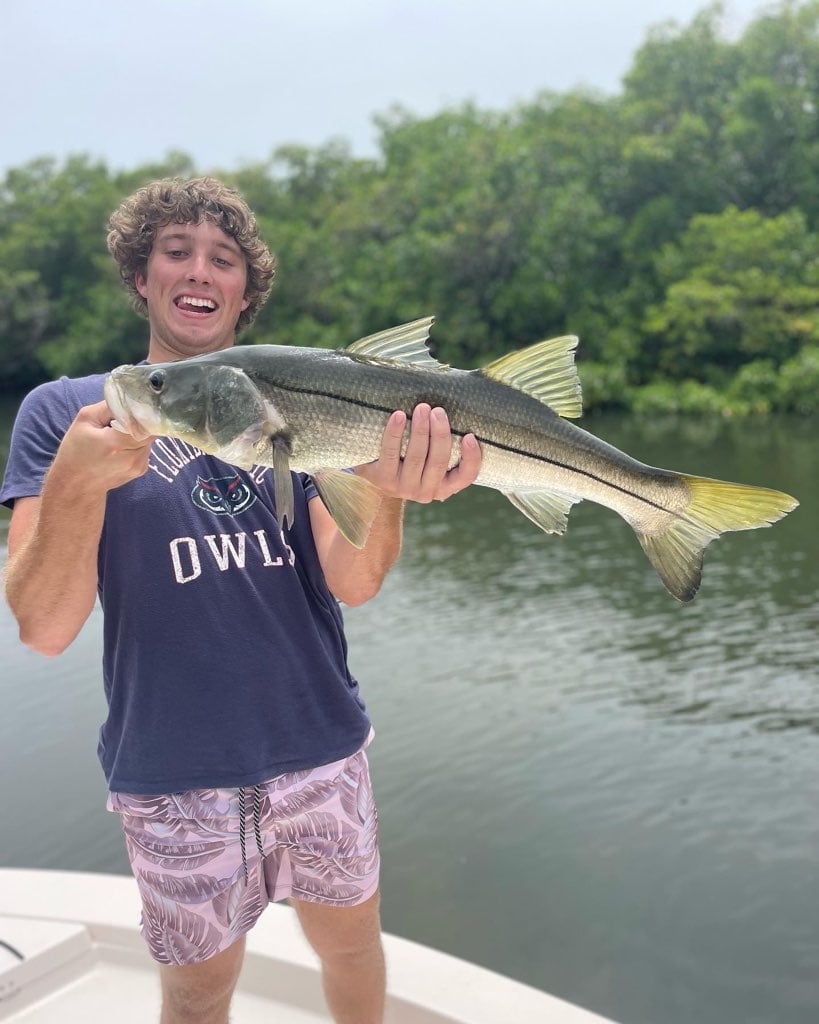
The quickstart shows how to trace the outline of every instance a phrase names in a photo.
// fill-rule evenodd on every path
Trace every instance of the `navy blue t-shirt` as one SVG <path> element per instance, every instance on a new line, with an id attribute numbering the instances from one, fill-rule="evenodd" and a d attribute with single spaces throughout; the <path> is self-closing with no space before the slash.
<path id="1" fill-rule="evenodd" d="M 173 438 L 155 440 L 147 474 L 109 492 L 98 558 L 98 591 L 104 614 L 103 678 L 109 713 L 100 731 L 99 757 L 111 790 L 144 794 L 168 793 L 195 788 L 248 786 L 288 771 L 305 769 L 343 758 L 363 746 L 371 727 L 355 680 L 350 674 L 341 612 L 324 579 L 310 527 L 308 502 L 317 495 L 309 476 L 294 473 L 295 523 L 284 535 L 276 521 L 271 468 L 258 466 L 244 472 Z M 24 399 L 16 421 L 0 501 L 11 506 L 15 498 L 38 495 L 59 443 L 80 407 L 102 400 L 104 374 L 43 384 Z"/>

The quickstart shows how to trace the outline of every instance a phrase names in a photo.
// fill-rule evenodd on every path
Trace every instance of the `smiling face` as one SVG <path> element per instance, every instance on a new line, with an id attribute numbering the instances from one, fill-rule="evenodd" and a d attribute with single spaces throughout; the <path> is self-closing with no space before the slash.
<path id="1" fill-rule="evenodd" d="M 212 222 L 205 219 L 197 223 L 183 224 L 170 223 L 159 228 L 144 272 L 135 274 L 136 288 L 147 302 L 150 327 L 149 362 L 169 361 L 227 348 L 234 344 L 237 320 L 249 303 L 246 295 L 247 267 L 244 255 L 236 242 Z"/>

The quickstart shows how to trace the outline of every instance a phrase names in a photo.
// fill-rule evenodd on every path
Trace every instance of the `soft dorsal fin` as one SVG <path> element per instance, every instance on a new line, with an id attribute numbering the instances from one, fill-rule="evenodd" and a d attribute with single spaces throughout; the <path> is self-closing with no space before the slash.
<path id="1" fill-rule="evenodd" d="M 392 362 L 411 363 L 428 370 L 446 370 L 447 366 L 438 362 L 431 354 L 427 346 L 430 330 L 435 318 L 430 316 L 362 338 L 346 348 L 344 352 L 371 359 Z"/>
<path id="2" fill-rule="evenodd" d="M 547 405 L 560 416 L 571 418 L 579 417 L 582 413 L 581 387 L 574 361 L 574 352 L 579 340 L 574 336 L 565 336 L 547 340 L 506 355 L 482 368 L 479 372 L 488 377 L 527 393 Z"/>

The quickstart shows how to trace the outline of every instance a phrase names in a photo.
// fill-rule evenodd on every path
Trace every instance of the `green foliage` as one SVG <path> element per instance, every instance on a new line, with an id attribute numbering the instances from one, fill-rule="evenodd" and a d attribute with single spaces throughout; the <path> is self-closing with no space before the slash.
<path id="1" fill-rule="evenodd" d="M 743 365 L 731 381 L 727 391 L 729 407 L 752 413 L 766 414 L 779 405 L 780 377 L 772 360 L 768 359 L 760 359 Z"/>
<path id="2" fill-rule="evenodd" d="M 724 397 L 714 387 L 691 380 L 676 382 L 661 380 L 634 389 L 632 393 L 632 409 L 639 414 L 653 415 L 668 412 L 702 416 L 725 415 L 741 411 L 735 408 L 729 408 Z"/>
<path id="3" fill-rule="evenodd" d="M 615 362 L 588 362 L 584 361 L 579 364 L 578 370 L 582 388 L 583 408 L 585 412 L 601 408 L 612 409 L 629 407 L 631 403 L 631 388 L 627 380 L 625 365 Z"/>
<path id="4" fill-rule="evenodd" d="M 814 414 L 819 412 L 819 345 L 807 345 L 793 358 L 785 362 L 781 368 L 776 395 L 776 408 L 804 414 Z"/>
<path id="5" fill-rule="evenodd" d="M 797 209 L 770 219 L 753 210 L 741 211 L 730 205 L 720 214 L 695 216 L 677 243 L 668 244 L 659 254 L 656 263 L 657 277 L 665 289 L 661 301 L 648 307 L 643 321 L 645 344 L 641 357 L 641 370 L 649 375 L 658 373 L 671 378 L 689 377 L 705 381 L 719 381 L 739 373 L 746 363 L 768 357 L 776 367 L 793 357 L 806 342 L 816 341 L 819 330 L 819 239 L 807 229 L 803 214 Z"/>
<path id="6" fill-rule="evenodd" d="M 53 337 L 40 347 L 39 354 L 43 366 L 52 378 L 61 375 L 78 376 L 107 369 L 125 362 L 134 363 L 145 357 L 146 344 L 146 322 L 135 315 L 123 289 L 119 287 L 118 278 L 110 260 L 106 260 L 98 272 L 98 279 L 88 288 L 83 306 L 72 320 L 65 331 Z"/>
<path id="7" fill-rule="evenodd" d="M 5 273 L 0 281 L 0 364 L 3 368 L 3 377 L 8 389 L 22 389 L 37 382 L 40 368 L 37 351 L 49 320 L 49 303 L 47 290 L 35 270 L 11 270 Z"/>
<path id="8" fill-rule="evenodd" d="M 609 98 L 585 91 L 541 94 L 504 112 L 488 112 L 468 103 L 422 119 L 397 106 L 376 117 L 380 153 L 376 160 L 356 159 L 342 140 L 319 147 L 281 146 L 266 161 L 220 175 L 246 195 L 280 264 L 273 296 L 242 341 L 336 347 L 395 323 L 434 313 L 433 347 L 441 360 L 467 368 L 551 335 L 580 334 L 579 365 L 586 407 L 740 416 L 776 411 L 816 412 L 819 389 L 819 127 L 819 0 L 786 1 L 757 18 L 738 41 L 725 37 L 722 5 L 707 7 L 686 26 L 668 23 L 652 30 L 636 54 L 620 95 Z M 0 287 L 0 362 L 3 390 L 20 390 L 49 375 L 93 372 L 139 357 L 145 350 L 146 324 L 130 310 L 104 246 L 107 217 L 123 197 L 151 178 L 197 173 L 188 155 L 172 151 L 158 163 L 116 173 L 82 155 L 59 163 L 47 157 L 9 171 L 0 187 L 0 235 L 4 256 Z"/>

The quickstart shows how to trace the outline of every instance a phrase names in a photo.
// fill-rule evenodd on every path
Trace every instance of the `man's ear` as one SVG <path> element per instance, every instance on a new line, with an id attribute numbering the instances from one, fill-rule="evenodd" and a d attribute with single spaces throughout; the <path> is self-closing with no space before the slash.
<path id="1" fill-rule="evenodd" d="M 143 298 L 147 299 L 147 287 L 145 275 L 139 270 L 136 270 L 134 276 L 134 283 L 137 291 Z"/>
<path id="2" fill-rule="evenodd" d="M 242 303 L 241 310 L 244 311 L 247 309 L 250 304 L 250 299 L 245 295 Z"/>

